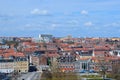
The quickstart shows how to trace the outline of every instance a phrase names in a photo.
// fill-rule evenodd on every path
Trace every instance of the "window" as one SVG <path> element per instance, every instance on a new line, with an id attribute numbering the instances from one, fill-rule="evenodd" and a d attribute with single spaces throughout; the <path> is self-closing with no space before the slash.
<path id="1" fill-rule="evenodd" d="M 87 69 L 87 63 L 82 63 L 82 69 Z"/>

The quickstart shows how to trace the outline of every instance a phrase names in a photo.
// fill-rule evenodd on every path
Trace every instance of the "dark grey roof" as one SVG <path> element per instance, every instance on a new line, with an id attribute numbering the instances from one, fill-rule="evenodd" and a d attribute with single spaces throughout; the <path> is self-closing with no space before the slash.
<path id="1" fill-rule="evenodd" d="M 5 62 L 14 62 L 14 59 L 2 59 L 1 58 L 0 63 Z"/>
<path id="2" fill-rule="evenodd" d="M 16 60 L 14 61 L 27 61 L 27 58 L 18 57 L 14 59 Z"/>

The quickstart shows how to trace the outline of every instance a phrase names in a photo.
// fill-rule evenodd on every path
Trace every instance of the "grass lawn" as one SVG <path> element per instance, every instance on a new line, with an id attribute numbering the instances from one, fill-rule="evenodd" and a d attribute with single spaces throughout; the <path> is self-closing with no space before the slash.
<path id="1" fill-rule="evenodd" d="M 42 77 L 41 75 L 41 80 L 78 80 L 78 76 L 76 75 L 74 74 L 76 73 L 71 73 L 57 72 L 52 73 L 48 72 L 43 72 Z M 80 79 L 79 78 L 79 80 L 80 80 Z"/>

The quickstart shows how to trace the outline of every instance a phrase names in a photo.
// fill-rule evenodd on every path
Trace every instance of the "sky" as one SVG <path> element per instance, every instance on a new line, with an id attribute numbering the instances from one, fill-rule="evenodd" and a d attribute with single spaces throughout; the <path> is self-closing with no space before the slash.
<path id="1" fill-rule="evenodd" d="M 38 37 L 39 34 L 51 34 L 56 37 L 63 37 L 68 35 L 72 35 L 74 37 L 120 37 L 120 0 L 0 0 L 0 36 L 12 36 L 27 37 L 25 36 L 32 37 Z"/>

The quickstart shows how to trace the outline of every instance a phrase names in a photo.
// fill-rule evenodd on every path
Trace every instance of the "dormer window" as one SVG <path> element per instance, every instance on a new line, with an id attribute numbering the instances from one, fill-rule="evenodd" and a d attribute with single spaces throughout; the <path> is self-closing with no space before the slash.
<path id="1" fill-rule="evenodd" d="M 3 59 L 4 58 L 3 55 L 0 55 L 0 59 Z"/>
<path id="2" fill-rule="evenodd" d="M 9 59 L 14 59 L 15 57 L 14 56 L 10 56 Z"/>

